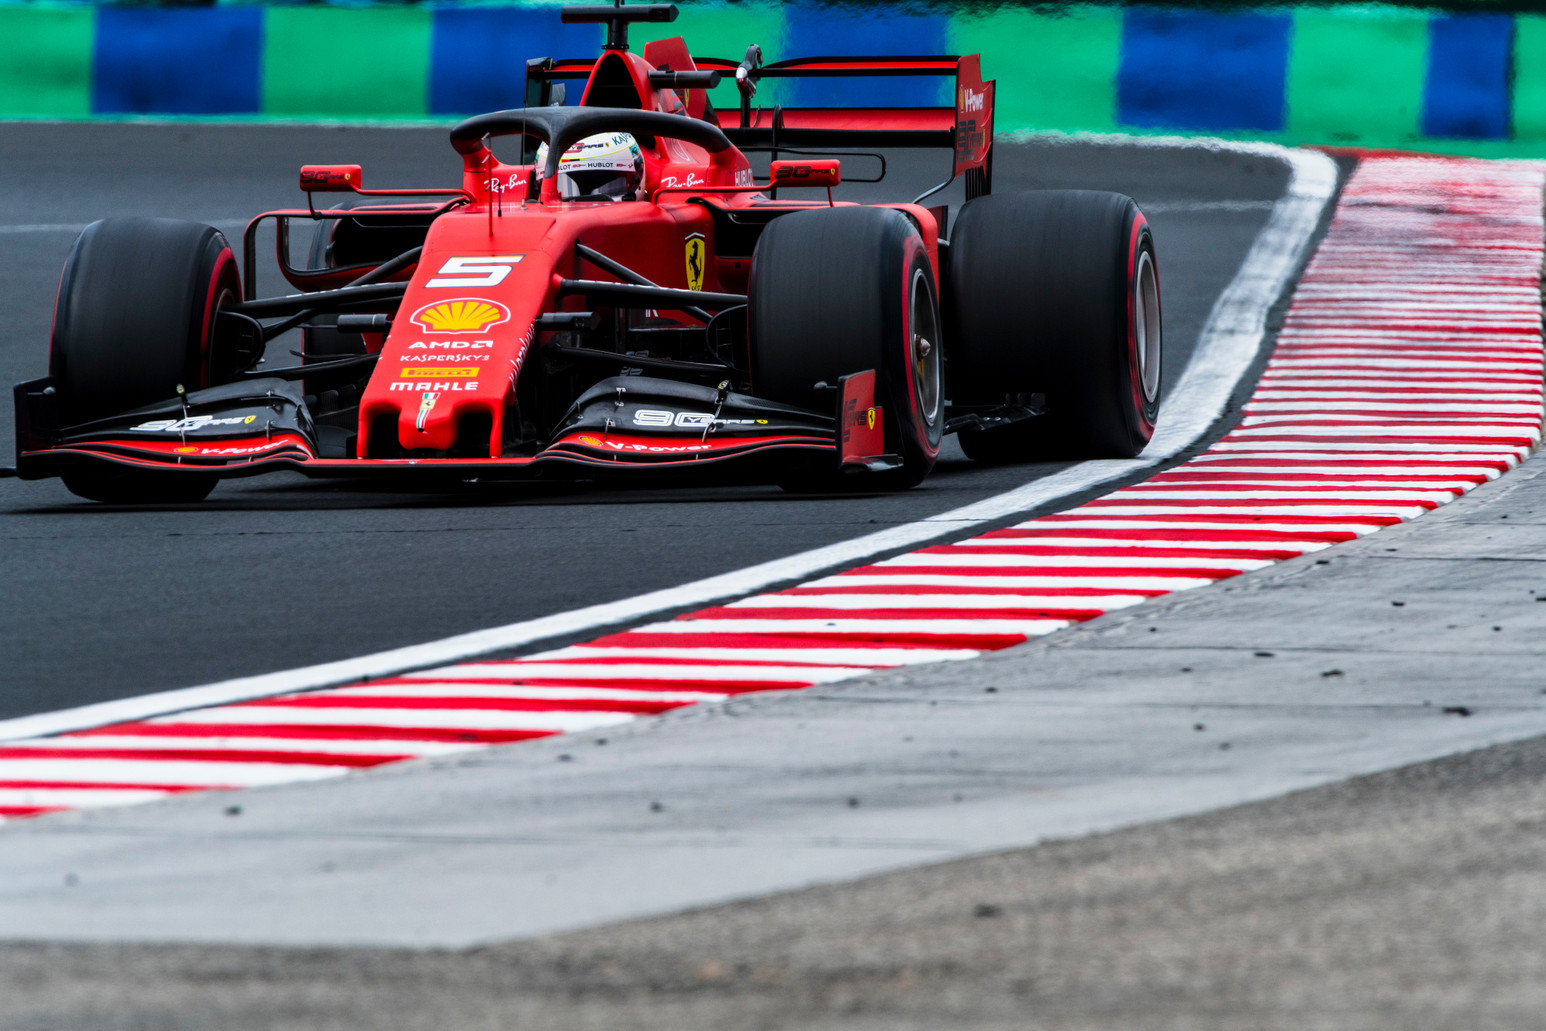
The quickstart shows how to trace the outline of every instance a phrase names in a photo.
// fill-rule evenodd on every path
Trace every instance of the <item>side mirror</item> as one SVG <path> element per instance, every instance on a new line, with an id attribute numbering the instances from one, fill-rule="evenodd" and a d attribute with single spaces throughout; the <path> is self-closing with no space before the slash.
<path id="1" fill-rule="evenodd" d="M 306 165 L 301 168 L 299 176 L 300 189 L 305 193 L 326 192 L 356 192 L 362 185 L 361 165 Z"/>
<path id="2" fill-rule="evenodd" d="M 797 161 L 774 161 L 771 165 L 771 185 L 778 187 L 822 187 L 831 188 L 841 183 L 840 161 L 835 159 Z"/>

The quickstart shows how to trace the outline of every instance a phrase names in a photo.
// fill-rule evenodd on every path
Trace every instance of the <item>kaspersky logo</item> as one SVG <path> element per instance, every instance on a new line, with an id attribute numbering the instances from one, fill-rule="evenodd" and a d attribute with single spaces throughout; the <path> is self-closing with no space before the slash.
<path id="1" fill-rule="evenodd" d="M 493 326 L 507 321 L 511 318 L 509 310 L 497 302 L 474 298 L 458 298 L 449 300 L 433 302 L 420 308 L 409 318 L 426 333 L 440 334 L 483 333 Z"/>

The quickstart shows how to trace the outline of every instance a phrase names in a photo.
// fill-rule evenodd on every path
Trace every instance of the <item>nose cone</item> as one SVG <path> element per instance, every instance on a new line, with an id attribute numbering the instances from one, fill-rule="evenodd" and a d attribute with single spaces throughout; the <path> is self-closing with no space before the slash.
<path id="1" fill-rule="evenodd" d="M 404 449 L 446 451 L 456 446 L 460 419 L 472 408 L 485 412 L 489 406 L 483 402 L 502 393 L 498 382 L 485 382 L 491 369 L 477 365 L 425 369 L 413 368 L 401 370 L 398 386 L 399 409 L 398 428 L 399 442 Z"/>
<path id="2" fill-rule="evenodd" d="M 435 410 L 443 394 L 442 390 L 430 390 L 419 393 L 419 402 L 416 413 L 410 404 L 403 407 L 399 427 L 399 438 L 405 447 L 437 447 L 432 441 L 442 439 L 448 426 L 450 405 L 441 406 L 437 419 Z M 402 424 L 409 422 L 411 417 L 411 426 Z"/>

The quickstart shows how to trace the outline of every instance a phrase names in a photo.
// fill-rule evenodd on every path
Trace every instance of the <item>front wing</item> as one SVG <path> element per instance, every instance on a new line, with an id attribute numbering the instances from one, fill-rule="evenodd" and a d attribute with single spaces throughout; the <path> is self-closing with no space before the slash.
<path id="1" fill-rule="evenodd" d="M 282 379 L 255 379 L 189 393 L 184 400 L 143 408 L 91 423 L 60 428 L 52 381 L 44 378 L 16 386 L 18 477 L 43 479 L 94 464 L 233 478 L 286 469 L 316 477 L 448 475 L 470 479 L 594 478 L 610 474 L 681 473 L 737 462 L 776 478 L 781 471 L 824 466 L 858 471 L 890 468 L 895 457 L 876 453 L 881 436 L 860 423 L 874 423 L 873 372 L 845 378 L 836 394 L 834 415 L 824 415 L 714 388 L 644 377 L 618 377 L 598 384 L 581 397 L 545 444 L 523 448 L 530 453 L 490 458 L 411 454 L 389 458 L 363 458 L 353 455 L 353 435 L 343 428 L 315 423 L 296 384 Z"/>

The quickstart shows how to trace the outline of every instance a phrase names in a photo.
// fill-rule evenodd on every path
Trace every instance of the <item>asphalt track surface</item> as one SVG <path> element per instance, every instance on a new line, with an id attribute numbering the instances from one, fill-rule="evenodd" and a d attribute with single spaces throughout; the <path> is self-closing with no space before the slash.
<path id="1" fill-rule="evenodd" d="M 922 488 L 888 497 L 802 499 L 765 487 L 730 486 L 664 490 L 542 486 L 439 494 L 313 482 L 290 474 L 226 483 L 200 507 L 124 510 L 78 502 L 56 482 L 0 481 L 0 512 L 5 513 L 0 571 L 8 588 L 0 602 L 0 719 L 337 659 L 621 598 L 709 576 L 945 511 L 1015 487 L 1060 466 L 978 467 L 950 448 Z M 364 164 L 368 185 L 433 185 L 454 180 L 459 167 L 440 130 L 283 127 L 5 125 L 0 137 L 0 377 L 12 382 L 43 374 L 57 272 L 78 229 L 98 217 L 134 214 L 184 217 L 213 224 L 235 237 L 254 211 L 297 204 L 294 174 L 306 162 L 347 161 Z M 1182 369 L 1215 299 L 1231 278 L 1287 180 L 1279 162 L 1228 153 L 1068 143 L 1001 145 L 995 188 L 1080 187 L 1130 192 L 1148 212 L 1160 251 L 1169 384 Z M 910 197 L 940 178 L 940 158 L 893 157 L 885 193 L 849 194 L 856 199 Z M 13 448 L 9 420 L 0 427 L 0 449 Z"/>

